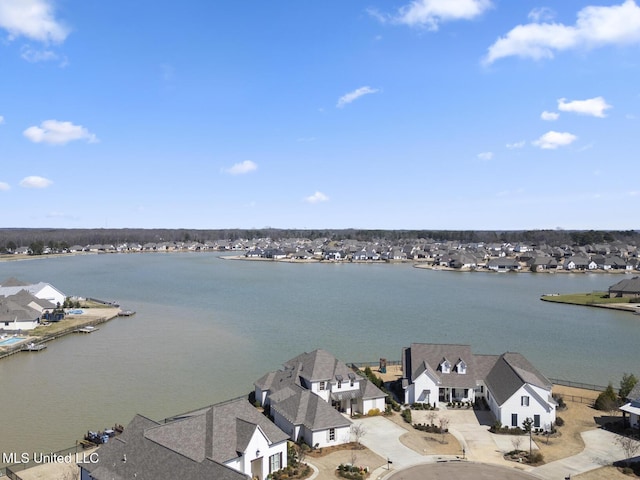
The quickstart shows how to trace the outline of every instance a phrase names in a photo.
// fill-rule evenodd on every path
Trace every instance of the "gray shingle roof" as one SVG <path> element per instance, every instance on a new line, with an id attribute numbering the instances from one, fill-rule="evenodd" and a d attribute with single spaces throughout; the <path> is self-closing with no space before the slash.
<path id="1" fill-rule="evenodd" d="M 217 480 L 245 480 L 250 477 L 209 459 L 204 459 L 199 462 L 178 453 L 146 437 L 145 432 L 149 429 L 157 428 L 160 424 L 137 414 L 129 424 L 121 436 L 112 439 L 97 450 L 98 462 L 82 464 L 83 468 L 88 471 L 95 480 L 116 480 L 136 478 L 143 479 L 166 480 L 199 480 L 205 478 L 213 478 Z"/>
<path id="2" fill-rule="evenodd" d="M 331 354 L 322 349 L 318 349 L 310 353 L 303 353 L 285 363 L 285 366 L 297 369 L 299 376 L 311 382 L 336 379 L 336 375 L 341 375 L 347 379 L 349 374 L 354 372 L 342 362 L 337 359 Z"/>
<path id="3" fill-rule="evenodd" d="M 410 346 L 405 375 L 410 377 L 412 382 L 422 373 L 426 370 L 431 374 L 440 379 L 440 383 L 442 387 L 465 388 L 475 388 L 477 377 L 475 357 L 472 353 L 469 345 L 441 344 L 419 344 L 415 343 Z M 440 368 L 441 363 L 446 359 L 451 365 L 451 373 L 443 373 Z M 463 360 L 467 367 L 464 374 L 456 372 L 455 368 L 460 360 Z"/>
<path id="4" fill-rule="evenodd" d="M 260 428 L 271 444 L 287 441 L 288 436 L 250 404 L 244 397 L 214 405 L 198 411 L 188 413 L 175 417 L 168 423 L 147 432 L 147 436 L 169 448 L 196 460 L 202 458 L 204 447 L 204 456 L 219 462 L 226 462 L 239 456 L 239 452 L 243 451 L 256 429 Z"/>
<path id="5" fill-rule="evenodd" d="M 507 400 L 520 388 L 525 384 L 529 384 L 550 390 L 552 386 L 549 380 L 545 377 L 519 353 L 508 352 L 500 355 L 487 376 L 485 382 L 499 405 L 501 405 Z"/>
<path id="6" fill-rule="evenodd" d="M 303 425 L 310 430 L 315 431 L 352 425 L 351 422 L 332 407 L 320 397 L 309 391 L 299 387 L 291 387 L 291 394 L 284 399 L 276 403 L 272 403 L 271 409 L 277 412 L 294 425 Z"/>

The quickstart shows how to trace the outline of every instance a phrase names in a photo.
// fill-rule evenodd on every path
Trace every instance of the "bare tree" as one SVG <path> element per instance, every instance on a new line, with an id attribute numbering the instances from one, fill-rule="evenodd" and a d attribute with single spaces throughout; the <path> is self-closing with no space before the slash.
<path id="1" fill-rule="evenodd" d="M 623 451 L 625 455 L 625 459 L 627 460 L 636 456 L 640 450 L 640 441 L 639 441 L 627 436 L 618 436 L 616 439 L 616 443 L 620 446 Z"/>
<path id="2" fill-rule="evenodd" d="M 427 415 L 427 417 L 430 423 L 430 425 L 434 425 L 435 419 L 437 415 L 435 411 L 431 410 L 430 410 Z"/>
<path id="3" fill-rule="evenodd" d="M 445 434 L 447 433 L 450 420 L 446 417 L 440 417 L 439 420 L 439 424 L 442 436 L 441 443 L 445 444 Z"/>
<path id="4" fill-rule="evenodd" d="M 511 442 L 513 447 L 515 451 L 520 451 L 520 449 L 522 441 L 522 437 L 518 435 L 514 435 L 513 437 L 512 435 Z"/>
<path id="5" fill-rule="evenodd" d="M 352 424 L 350 430 L 351 430 L 351 434 L 354 439 L 355 443 L 359 445 L 361 440 L 366 434 L 366 429 L 364 425 L 362 424 L 354 424 L 356 423 Z"/>

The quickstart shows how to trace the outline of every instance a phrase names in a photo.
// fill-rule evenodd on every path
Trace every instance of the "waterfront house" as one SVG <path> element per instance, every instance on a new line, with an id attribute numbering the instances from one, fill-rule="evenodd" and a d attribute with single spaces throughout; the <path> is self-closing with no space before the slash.
<path id="1" fill-rule="evenodd" d="M 629 394 L 627 398 L 628 402 L 619 408 L 623 413 L 623 417 L 627 418 L 626 417 L 627 413 L 629 416 L 629 425 L 633 428 L 640 429 L 640 383 L 637 383 L 634 387 Z"/>
<path id="2" fill-rule="evenodd" d="M 303 353 L 284 363 L 282 370 L 268 373 L 255 382 L 255 395 L 257 403 L 269 408 L 273 415 L 275 423 L 296 441 L 303 440 L 311 446 L 324 446 L 341 444 L 349 441 L 348 434 L 351 422 L 339 412 L 350 414 L 366 414 L 377 411 L 384 411 L 386 395 L 365 378 L 357 374 L 345 364 L 326 351 L 319 349 L 309 353 Z"/>
<path id="3" fill-rule="evenodd" d="M 8 297 L 0 297 L 0 330 L 15 332 L 35 329 L 40 323 L 41 313 L 37 310 L 27 305 L 24 305 L 14 300 L 15 295 Z"/>
<path id="4" fill-rule="evenodd" d="M 501 355 L 481 355 L 473 354 L 469 345 L 427 344 L 414 343 L 410 347 L 402 349 L 404 403 L 427 403 L 436 408 L 458 402 L 475 402 L 484 399 L 497 420 L 506 426 L 521 426 L 523 419 L 530 417 L 534 422 L 534 428 L 549 430 L 555 421 L 555 411 L 556 403 L 552 398 L 550 382 L 521 355 L 517 353 L 505 353 Z"/>
<path id="5" fill-rule="evenodd" d="M 0 283 L 0 297 L 6 297 L 14 295 L 22 290 L 24 290 L 30 293 L 40 299 L 49 301 L 55 306 L 58 304 L 63 305 L 66 295 L 48 283 L 42 282 L 34 284 L 26 283 L 14 278 L 10 278 Z"/>
<path id="6" fill-rule="evenodd" d="M 640 277 L 635 276 L 629 279 L 624 279 L 609 287 L 608 291 L 608 295 L 610 298 L 619 297 L 640 297 Z"/>
<path id="7" fill-rule="evenodd" d="M 113 478 L 197 479 L 208 478 L 227 480 L 266 479 L 271 473 L 287 466 L 287 436 L 244 398 L 239 398 L 167 419 L 164 423 L 159 423 L 137 415 L 120 436 L 113 438 L 97 450 L 98 463 L 81 463 L 81 480 L 109 480 Z"/>
<path id="8" fill-rule="evenodd" d="M 516 260 L 512 258 L 502 257 L 490 259 L 487 263 L 487 268 L 494 271 L 501 272 L 513 271 L 517 271 L 521 269 L 520 263 Z"/>

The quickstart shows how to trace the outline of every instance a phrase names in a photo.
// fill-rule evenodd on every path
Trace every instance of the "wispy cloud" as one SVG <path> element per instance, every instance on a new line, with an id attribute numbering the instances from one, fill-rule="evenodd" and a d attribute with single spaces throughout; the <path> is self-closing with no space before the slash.
<path id="1" fill-rule="evenodd" d="M 5 122 L 5 120 L 3 116 L 1 114 L 0 117 L 0 125 L 4 124 Z"/>
<path id="2" fill-rule="evenodd" d="M 494 157 L 494 153 L 492 152 L 481 152 L 483 153 L 479 153 L 477 156 L 478 159 L 487 161 L 490 160 Z"/>
<path id="3" fill-rule="evenodd" d="M 69 34 L 69 29 L 60 21 L 55 18 L 54 0 L 1 0 L 0 5 L 0 27 L 8 32 L 10 41 L 19 37 L 23 37 L 47 44 L 52 43 L 62 43 Z"/>
<path id="4" fill-rule="evenodd" d="M 233 175 L 241 175 L 249 173 L 258 169 L 258 165 L 252 161 L 246 160 L 235 164 L 227 169 L 223 169 L 224 172 Z"/>
<path id="5" fill-rule="evenodd" d="M 94 143 L 98 142 L 96 135 L 88 131 L 85 127 L 77 125 L 67 121 L 50 120 L 46 120 L 39 126 L 33 126 L 26 129 L 23 133 L 24 136 L 34 143 L 44 143 L 54 145 L 64 145 L 72 141 L 80 140 L 84 140 L 90 143 Z"/>
<path id="6" fill-rule="evenodd" d="M 308 203 L 314 204 L 328 201 L 329 197 L 323 193 L 317 190 L 314 194 L 305 198 L 304 201 Z"/>
<path id="7" fill-rule="evenodd" d="M 558 119 L 560 115 L 556 112 L 543 111 L 540 116 L 541 119 L 547 121 L 554 121 Z"/>
<path id="8" fill-rule="evenodd" d="M 532 21 L 537 23 L 543 21 L 551 21 L 555 18 L 556 14 L 553 10 L 547 7 L 539 7 L 535 8 L 529 12 L 528 17 Z"/>
<path id="9" fill-rule="evenodd" d="M 526 145 L 526 141 L 522 140 L 517 142 L 511 143 L 506 144 L 506 148 L 511 150 L 515 149 L 519 149 L 524 147 Z"/>
<path id="10" fill-rule="evenodd" d="M 49 187 L 53 182 L 46 178 L 38 176 L 28 176 L 21 180 L 19 184 L 21 187 L 25 188 L 40 189 Z"/>
<path id="11" fill-rule="evenodd" d="M 599 96 L 594 98 L 583 100 L 576 100 L 567 102 L 565 98 L 558 99 L 558 109 L 562 111 L 575 113 L 583 115 L 588 115 L 602 118 L 606 117 L 605 110 L 612 108 L 611 105 L 607 104 L 603 97 Z"/>
<path id="12" fill-rule="evenodd" d="M 559 23 L 531 23 L 517 26 L 490 46 L 486 55 L 482 61 L 486 64 L 490 64 L 499 59 L 514 56 L 534 59 L 553 58 L 556 52 L 578 49 L 589 49 L 612 45 L 628 45 L 640 43 L 640 9 L 634 0 L 625 0 L 622 4 L 609 6 L 587 6 L 578 12 L 575 25 L 566 25 Z"/>
<path id="13" fill-rule="evenodd" d="M 372 94 L 379 92 L 379 89 L 372 88 L 368 86 L 364 86 L 359 88 L 340 97 L 337 103 L 336 107 L 341 108 L 348 104 L 365 95 Z"/>
<path id="14" fill-rule="evenodd" d="M 10 185 L 8 183 L 4 182 L 0 182 L 0 191 L 7 191 L 11 189 Z"/>
<path id="15" fill-rule="evenodd" d="M 396 14 L 385 14 L 373 9 L 366 10 L 368 13 L 382 23 L 388 23 L 402 24 L 414 27 L 421 27 L 433 31 L 437 31 L 441 23 L 459 20 L 470 20 L 476 18 L 492 7 L 492 2 L 488 0 L 414 0 L 399 9 Z"/>
<path id="16" fill-rule="evenodd" d="M 570 145 L 572 143 L 577 140 L 577 136 L 567 132 L 562 132 L 550 131 L 542 135 L 538 140 L 531 142 L 536 146 L 542 149 L 557 149 L 558 147 Z"/>

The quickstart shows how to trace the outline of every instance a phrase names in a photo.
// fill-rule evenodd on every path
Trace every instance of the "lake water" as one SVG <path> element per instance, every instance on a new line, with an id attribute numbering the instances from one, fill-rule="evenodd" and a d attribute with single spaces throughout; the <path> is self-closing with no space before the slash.
<path id="1" fill-rule="evenodd" d="M 415 342 L 471 344 L 475 353 L 521 352 L 547 376 L 604 385 L 611 381 L 616 385 L 624 371 L 639 374 L 640 316 L 601 309 L 553 304 L 539 300 L 540 294 L 605 290 L 623 277 L 614 274 L 501 274 L 448 272 L 417 269 L 408 264 L 296 264 L 223 260 L 215 253 L 179 253 L 167 254 L 91 255 L 0 263 L 0 279 L 14 276 L 27 282 L 49 282 L 65 293 L 117 301 L 138 313 L 133 317 L 115 318 L 90 335 L 71 335 L 51 343 L 42 353 L 22 353 L 0 360 L 0 452 L 46 452 L 71 446 L 89 430 L 99 430 L 117 423 L 127 424 L 136 412 L 156 420 L 250 392 L 256 379 L 300 353 L 322 347 L 345 361 L 399 360 L 401 348 Z"/>

